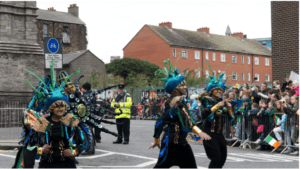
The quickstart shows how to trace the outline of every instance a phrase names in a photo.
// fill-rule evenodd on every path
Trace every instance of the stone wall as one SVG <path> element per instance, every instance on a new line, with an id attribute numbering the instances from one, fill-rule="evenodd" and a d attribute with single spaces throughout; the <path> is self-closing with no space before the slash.
<path id="1" fill-rule="evenodd" d="M 38 44 L 43 48 L 44 43 L 43 40 L 43 24 L 47 24 L 48 26 L 48 36 L 51 37 L 58 38 L 62 38 L 63 26 L 68 26 L 70 29 L 70 35 L 69 33 L 70 39 L 70 43 L 63 43 L 63 51 L 64 53 L 68 53 L 77 51 L 82 50 L 87 50 L 86 27 L 85 25 L 74 24 L 68 23 L 63 23 L 51 21 L 42 20 L 38 19 L 37 22 L 37 36 Z"/>
<path id="2" fill-rule="evenodd" d="M 81 79 L 81 82 L 86 82 L 87 80 L 87 76 L 90 76 L 93 71 L 95 71 L 98 73 L 102 74 L 106 71 L 104 63 L 92 53 L 88 50 L 88 51 L 78 58 L 71 62 L 70 67 L 70 72 L 67 73 L 72 73 L 78 70 L 79 67 L 80 69 L 80 73 L 75 74 L 72 78 L 72 81 L 74 78 L 74 80 L 78 78 L 82 75 L 84 75 L 84 78 Z"/>
<path id="3" fill-rule="evenodd" d="M 272 1 L 271 4 L 272 33 L 272 52 L 273 80 L 280 80 L 281 84 L 285 81 L 284 75 L 293 71 L 299 73 L 299 1 Z"/>
<path id="4" fill-rule="evenodd" d="M 25 83 L 24 80 L 28 79 L 35 88 L 39 80 L 25 70 L 30 70 L 42 78 L 44 74 L 44 60 L 43 51 L 37 43 L 36 9 L 37 10 L 35 1 L 0 1 L 0 71 L 0 101 L 9 100 L 29 101 L 33 91 L 29 84 Z"/>

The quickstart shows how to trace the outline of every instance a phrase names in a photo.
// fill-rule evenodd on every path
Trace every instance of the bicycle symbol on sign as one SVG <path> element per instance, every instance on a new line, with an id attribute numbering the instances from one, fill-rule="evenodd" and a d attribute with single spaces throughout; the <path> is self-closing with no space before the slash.
<path id="1" fill-rule="evenodd" d="M 50 48 L 56 48 L 56 47 L 55 43 L 51 43 Z"/>

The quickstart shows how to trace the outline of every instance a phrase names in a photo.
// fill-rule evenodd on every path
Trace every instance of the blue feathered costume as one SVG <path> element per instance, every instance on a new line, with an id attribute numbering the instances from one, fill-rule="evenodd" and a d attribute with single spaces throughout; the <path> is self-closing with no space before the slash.
<path id="1" fill-rule="evenodd" d="M 197 133 L 202 132 L 195 124 L 195 122 L 190 113 L 187 107 L 187 104 L 184 98 L 184 93 L 181 93 L 179 87 L 184 90 L 185 84 L 185 78 L 183 75 L 179 74 L 179 70 L 171 65 L 170 60 L 164 62 L 165 68 L 161 70 L 157 70 L 166 77 L 162 79 L 165 83 L 165 91 L 171 95 L 162 106 L 164 107 L 164 111 L 159 113 L 161 115 L 155 125 L 155 131 L 154 135 L 155 143 L 159 143 L 161 134 L 163 133 L 161 144 L 161 149 L 159 155 L 158 161 L 154 168 L 169 168 L 175 164 L 181 168 L 197 168 L 193 152 L 191 148 L 186 139 L 188 132 L 193 131 Z M 165 67 L 169 62 L 169 68 Z"/>

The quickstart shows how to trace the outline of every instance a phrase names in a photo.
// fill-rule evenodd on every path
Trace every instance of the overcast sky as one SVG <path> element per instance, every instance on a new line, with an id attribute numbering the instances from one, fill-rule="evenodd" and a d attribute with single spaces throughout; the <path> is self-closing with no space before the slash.
<path id="1" fill-rule="evenodd" d="M 232 32 L 242 32 L 247 35 L 247 38 L 260 38 L 271 37 L 271 2 L 263 0 L 255 1 L 221 1 L 203 0 L 193 1 L 183 0 L 179 1 L 171 0 L 146 0 L 130 1 L 124 0 L 120 1 L 112 0 L 99 0 L 95 1 L 89 0 L 80 1 L 76 0 L 66 1 L 67 0 L 53 1 L 45 1 L 37 0 L 37 7 L 41 9 L 46 9 L 52 7 L 58 11 L 67 12 L 70 4 L 76 3 L 79 8 L 79 18 L 86 23 L 88 36 L 88 49 L 105 62 L 109 64 L 110 56 L 119 56 L 123 57 L 123 48 L 145 24 L 157 25 L 161 22 L 169 21 L 173 23 L 173 28 L 177 28 L 195 31 L 199 28 L 204 27 L 209 27 L 212 34 L 224 35 L 228 24 Z"/>

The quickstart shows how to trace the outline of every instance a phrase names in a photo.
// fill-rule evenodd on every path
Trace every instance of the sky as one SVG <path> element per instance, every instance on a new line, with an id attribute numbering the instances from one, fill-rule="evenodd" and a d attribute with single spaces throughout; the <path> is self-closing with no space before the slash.
<path id="1" fill-rule="evenodd" d="M 154 25 L 158 25 L 159 23 L 168 21 L 173 23 L 173 28 L 195 31 L 199 28 L 206 27 L 210 28 L 210 33 L 215 34 L 224 35 L 228 24 L 232 32 L 243 32 L 250 39 L 271 37 L 271 2 L 265 0 L 253 1 L 236 1 L 190 0 L 183 0 L 179 1 L 171 0 L 142 0 L 136 1 L 118 0 L 86 0 L 82 1 L 74 0 L 69 1 L 63 0 L 57 1 L 37 0 L 37 7 L 41 9 L 47 9 L 52 6 L 56 11 L 67 12 L 70 4 L 76 4 L 79 8 L 79 17 L 86 25 L 87 29 L 88 49 L 106 63 L 110 63 L 110 56 L 119 56 L 123 57 L 123 49 L 127 44 L 138 32 L 145 24 Z"/>

